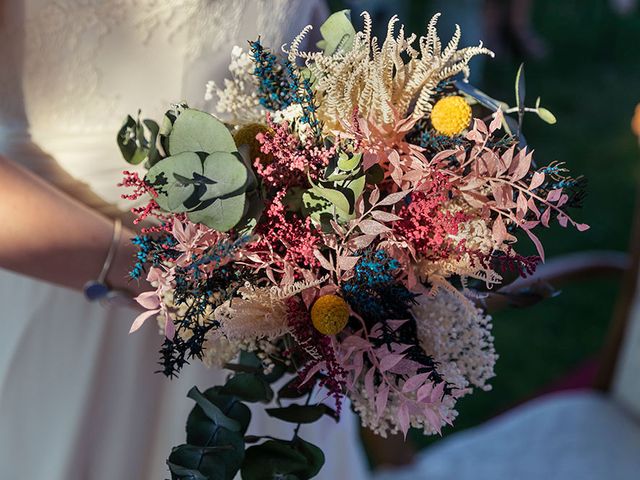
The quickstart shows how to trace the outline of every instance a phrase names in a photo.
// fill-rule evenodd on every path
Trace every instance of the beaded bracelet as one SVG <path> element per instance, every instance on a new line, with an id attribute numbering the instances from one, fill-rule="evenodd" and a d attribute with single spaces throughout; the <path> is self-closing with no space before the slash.
<path id="1" fill-rule="evenodd" d="M 91 302 L 98 301 L 108 300 L 114 293 L 106 282 L 106 278 L 108 274 L 116 254 L 118 246 L 120 242 L 122 231 L 122 223 L 120 219 L 116 218 L 114 224 L 112 240 L 106 257 L 101 271 L 97 279 L 88 281 L 84 286 L 83 290 L 86 298 Z"/>

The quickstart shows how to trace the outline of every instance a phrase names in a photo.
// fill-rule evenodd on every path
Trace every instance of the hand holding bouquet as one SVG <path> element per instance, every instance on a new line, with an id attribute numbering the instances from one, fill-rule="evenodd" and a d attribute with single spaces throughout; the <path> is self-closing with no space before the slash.
<path id="1" fill-rule="evenodd" d="M 168 111 L 161 123 L 129 117 L 117 137 L 125 160 L 146 167 L 144 177 L 129 171 L 123 183 L 134 190 L 127 197 L 147 202 L 134 210 L 145 229 L 134 241 L 140 249 L 131 277 L 145 277 L 155 289 L 137 297 L 146 310 L 132 325 L 134 331 L 148 318 L 157 317 L 165 337 L 160 351 L 162 371 L 171 377 L 193 359 L 232 370 L 226 385 L 188 393 L 197 404 L 187 422 L 187 443 L 175 448 L 168 461 L 173 478 L 232 478 L 240 469 L 245 480 L 268 478 L 312 478 L 325 461 L 321 451 L 298 436 L 298 426 L 328 415 L 338 419 L 345 396 L 365 426 L 382 435 L 418 428 L 431 435 L 454 421 L 456 401 L 476 388 L 488 390 L 496 359 L 489 316 L 479 306 L 487 292 L 518 276 L 531 274 L 545 253 L 535 232 L 555 222 L 586 230 L 567 213 L 582 200 L 582 180 L 570 177 L 561 163 L 537 167 L 520 131 L 525 113 L 533 112 L 553 124 L 553 115 L 539 105 L 525 107 L 523 72 L 518 73 L 515 108 L 494 100 L 466 83 L 471 57 L 493 54 L 481 46 L 458 49 L 459 30 L 445 47 L 436 34 L 436 15 L 429 23 L 425 37 L 408 36 L 393 17 L 383 42 L 371 36 L 371 19 L 364 14 L 364 30 L 356 32 L 347 12 L 338 12 L 321 27 L 320 52 L 305 52 L 299 48 L 310 26 L 279 53 L 254 40 L 232 52 L 231 77 L 222 87 L 210 83 L 206 94 L 218 97 L 219 118 L 178 104 Z M 292 424 L 292 438 L 278 439 L 245 436 L 251 414 L 243 402 L 270 402 L 269 415 Z M 538 255 L 525 257 L 516 250 L 518 237 L 531 239 Z"/>

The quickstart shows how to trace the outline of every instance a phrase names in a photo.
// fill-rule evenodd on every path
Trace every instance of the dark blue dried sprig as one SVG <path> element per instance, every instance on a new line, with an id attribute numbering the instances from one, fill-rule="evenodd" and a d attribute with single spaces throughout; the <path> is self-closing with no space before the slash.
<path id="1" fill-rule="evenodd" d="M 254 74 L 258 80 L 258 96 L 260 104 L 265 108 L 269 110 L 274 111 L 285 109 L 293 103 L 293 94 L 285 70 L 277 57 L 267 49 L 262 46 L 259 37 L 258 40 L 249 42 L 252 58 L 254 65 Z"/>
<path id="2" fill-rule="evenodd" d="M 143 234 L 137 236 L 132 239 L 132 243 L 139 249 L 136 255 L 136 261 L 129 275 L 131 279 L 139 280 L 148 267 L 153 266 L 158 266 L 166 259 L 177 258 L 179 253 L 174 249 L 176 242 L 172 235 L 166 234 L 156 237 L 149 235 Z"/>
<path id="3" fill-rule="evenodd" d="M 258 96 L 260 104 L 266 109 L 274 111 L 281 110 L 295 104 L 299 105 L 303 112 L 300 121 L 311 126 L 318 139 L 320 134 L 320 123 L 317 118 L 317 106 L 314 98 L 311 81 L 300 74 L 298 67 L 287 60 L 281 60 L 275 55 L 263 46 L 259 40 L 249 42 L 254 66 L 254 74 L 258 80 Z"/>

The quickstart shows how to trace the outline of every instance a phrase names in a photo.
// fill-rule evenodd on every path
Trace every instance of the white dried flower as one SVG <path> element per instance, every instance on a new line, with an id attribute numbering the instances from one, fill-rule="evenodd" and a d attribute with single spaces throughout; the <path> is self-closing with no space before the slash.
<path id="1" fill-rule="evenodd" d="M 436 291 L 434 295 L 421 295 L 416 299 L 417 304 L 411 308 L 417 325 L 418 335 L 422 348 L 439 363 L 438 371 L 448 383 L 461 390 L 472 386 L 487 390 L 491 388 L 486 382 L 494 376 L 494 366 L 497 359 L 491 333 L 492 319 L 459 292 L 454 293 L 447 289 L 441 288 Z"/>
<path id="2" fill-rule="evenodd" d="M 257 95 L 258 87 L 257 79 L 253 73 L 254 66 L 250 54 L 238 46 L 232 48 L 231 57 L 232 59 L 229 68 L 232 77 L 224 80 L 224 87 L 220 88 L 215 82 L 209 81 L 206 87 L 205 100 L 212 100 L 217 97 L 216 111 L 227 122 L 234 125 L 244 125 L 252 123 L 263 122 L 265 117 L 265 111 L 261 106 Z"/>

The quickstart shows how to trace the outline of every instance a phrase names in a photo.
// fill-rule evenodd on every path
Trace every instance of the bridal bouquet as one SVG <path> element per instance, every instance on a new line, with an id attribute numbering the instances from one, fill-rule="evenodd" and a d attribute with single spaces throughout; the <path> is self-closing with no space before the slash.
<path id="1" fill-rule="evenodd" d="M 299 426 L 327 416 L 338 419 L 346 398 L 365 426 L 383 436 L 416 428 L 433 435 L 456 419 L 456 401 L 476 389 L 488 390 L 497 357 L 491 333 L 491 320 L 481 306 L 486 293 L 519 276 L 531 274 L 545 253 L 535 232 L 556 222 L 583 230 L 589 227 L 571 220 L 568 210 L 581 204 L 583 181 L 571 178 L 560 162 L 537 167 L 520 131 L 524 114 L 530 111 L 551 124 L 555 117 L 539 103 L 526 108 L 523 70 L 518 73 L 514 108 L 491 98 L 466 83 L 472 56 L 492 53 L 481 46 L 458 49 L 459 31 L 443 46 L 436 33 L 437 15 L 429 22 L 426 36 L 407 35 L 393 17 L 383 42 L 372 36 L 370 16 L 364 14 L 364 30 L 356 32 L 346 11 L 333 14 L 320 29 L 319 51 L 304 51 L 301 46 L 310 26 L 281 51 L 271 50 L 257 40 L 233 49 L 230 76 L 223 86 L 208 84 L 207 96 L 217 98 L 218 118 L 183 104 L 173 106 L 160 123 L 128 117 L 117 138 L 126 161 L 144 166 L 144 176 L 127 171 L 123 185 L 133 189 L 126 197 L 146 202 L 133 209 L 146 228 L 133 240 L 140 250 L 131 277 L 145 277 L 155 289 L 136 298 L 147 311 L 134 320 L 132 332 L 148 318 L 157 317 L 164 336 L 160 362 L 162 373 L 173 377 L 189 362 L 198 360 L 230 370 L 227 383 L 202 392 L 195 388 L 188 395 L 197 403 L 188 418 L 186 443 L 173 449 L 167 463 L 174 479 L 232 479 L 239 470 L 244 480 L 272 478 L 305 479 L 316 476 L 325 460 L 320 449 L 299 437 Z M 251 414 L 246 402 L 263 402 L 269 416 L 292 424 L 291 437 L 282 439 L 247 434 Z M 538 254 L 527 257 L 516 250 L 518 238 L 529 238 Z"/>

